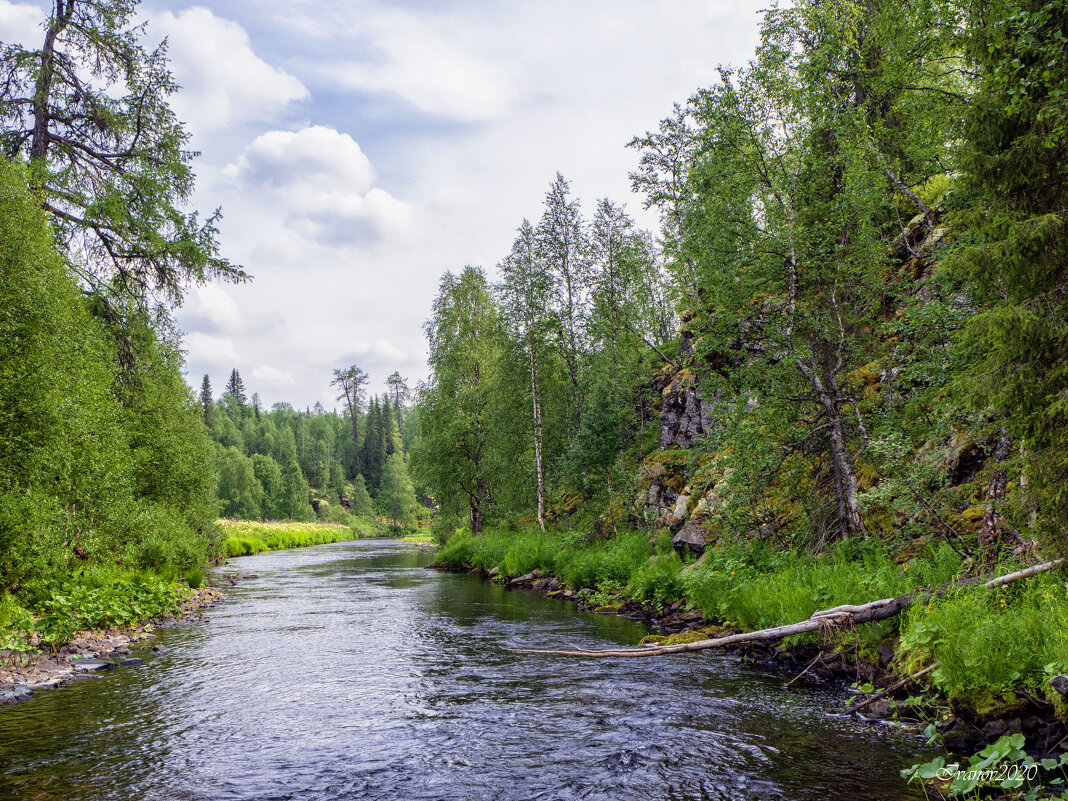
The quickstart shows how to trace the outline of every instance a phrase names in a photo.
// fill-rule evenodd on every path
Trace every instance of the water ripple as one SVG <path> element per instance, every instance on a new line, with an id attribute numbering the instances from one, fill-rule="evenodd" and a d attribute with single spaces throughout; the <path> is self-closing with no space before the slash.
<path id="1" fill-rule="evenodd" d="M 897 770 L 919 758 L 916 745 L 898 733 L 834 715 L 842 699 L 826 690 L 782 691 L 782 678 L 719 656 L 689 655 L 671 659 L 591 662 L 511 655 L 502 646 L 635 644 L 646 629 L 631 621 L 576 612 L 572 605 L 506 590 L 473 577 L 425 571 L 427 557 L 398 542 L 361 541 L 242 558 L 224 568 L 258 575 L 234 589 L 229 602 L 210 613 L 208 620 L 162 633 L 167 652 L 146 655 L 146 665 L 46 694 L 23 706 L 0 710 L 0 799 L 56 799 L 238 801 L 365 799 L 662 799 L 666 801 L 865 798 L 875 801 L 921 797 L 902 786 Z"/>

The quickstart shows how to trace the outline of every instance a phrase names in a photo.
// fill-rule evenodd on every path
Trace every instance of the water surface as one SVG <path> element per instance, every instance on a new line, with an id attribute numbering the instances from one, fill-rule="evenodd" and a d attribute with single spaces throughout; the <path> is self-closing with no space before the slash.
<path id="1" fill-rule="evenodd" d="M 635 799 L 885 800 L 923 798 L 899 779 L 898 770 L 919 760 L 917 743 L 895 730 L 839 716 L 841 693 L 809 687 L 782 690 L 784 677 L 708 653 L 642 660 L 581 660 L 508 654 L 500 646 L 556 646 L 569 642 L 592 648 L 636 643 L 648 629 L 631 621 L 579 612 L 569 603 L 508 591 L 473 576 L 425 570 L 430 557 L 401 542 L 366 540 L 232 559 L 224 570 L 258 574 L 232 590 L 229 601 L 206 614 L 208 619 L 161 633 L 167 652 L 145 655 L 146 664 L 38 695 L 32 702 L 0 710 L 0 799 L 262 801 L 277 799 Z"/>

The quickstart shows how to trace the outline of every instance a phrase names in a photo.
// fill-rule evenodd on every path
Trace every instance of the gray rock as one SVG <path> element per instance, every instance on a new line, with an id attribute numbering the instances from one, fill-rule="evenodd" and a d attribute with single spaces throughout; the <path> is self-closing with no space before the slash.
<path id="1" fill-rule="evenodd" d="M 511 580 L 510 585 L 518 585 L 527 583 L 531 583 L 536 579 L 534 573 L 530 573 L 517 577 Z"/>
<path id="2" fill-rule="evenodd" d="M 1063 696 L 1068 696 L 1068 675 L 1058 675 L 1050 678 L 1050 684 L 1057 692 Z"/>
<path id="3" fill-rule="evenodd" d="M 0 704 L 14 705 L 32 699 L 33 695 L 32 689 L 25 685 L 16 685 L 6 690 L 0 690 Z"/>
<path id="4" fill-rule="evenodd" d="M 132 657 L 121 660 L 120 665 L 124 667 L 138 667 L 144 665 L 143 659 L 139 658 Z"/>
<path id="5" fill-rule="evenodd" d="M 487 574 L 489 578 L 496 578 L 499 574 L 499 567 L 494 567 Z"/>
<path id="6" fill-rule="evenodd" d="M 688 503 L 689 503 L 690 496 L 682 493 L 676 500 L 669 522 L 670 526 L 680 525 L 686 520 Z"/>
<path id="7" fill-rule="evenodd" d="M 113 669 L 117 667 L 116 662 L 105 660 L 83 659 L 74 663 L 76 669 L 80 672 L 94 672 Z"/>
<path id="8" fill-rule="evenodd" d="M 703 554 L 706 544 L 706 533 L 695 521 L 688 521 L 675 535 L 672 540 L 672 545 L 680 554 L 684 554 L 687 549 L 694 554 Z"/>
<path id="9" fill-rule="evenodd" d="M 157 644 L 152 647 L 153 652 L 163 652 L 168 650 L 168 646 L 160 644 Z"/>

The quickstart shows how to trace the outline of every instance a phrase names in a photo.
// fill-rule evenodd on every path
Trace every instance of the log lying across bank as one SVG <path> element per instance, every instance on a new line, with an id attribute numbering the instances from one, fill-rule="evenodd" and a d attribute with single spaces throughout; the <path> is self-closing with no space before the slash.
<path id="1" fill-rule="evenodd" d="M 859 605 L 845 605 L 815 612 L 810 619 L 796 623 L 686 643 L 645 647 L 598 650 L 588 650 L 575 647 L 568 650 L 544 649 L 505 649 L 515 653 L 541 654 L 588 658 L 640 658 L 698 651 L 757 641 L 762 642 L 773 641 L 808 632 L 846 627 L 885 619 L 896 615 L 908 608 L 919 598 L 940 597 L 953 590 L 980 583 L 989 589 L 1050 570 L 1062 564 L 1065 559 L 1057 559 L 992 579 L 975 578 L 947 585 L 936 590 L 919 591 L 894 598 L 882 599 Z"/>

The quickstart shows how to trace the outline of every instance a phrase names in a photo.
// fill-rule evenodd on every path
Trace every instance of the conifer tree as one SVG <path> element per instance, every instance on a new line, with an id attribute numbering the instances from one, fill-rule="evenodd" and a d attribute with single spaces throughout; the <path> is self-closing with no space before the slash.
<path id="1" fill-rule="evenodd" d="M 204 422 L 210 429 L 212 424 L 214 409 L 214 402 L 209 374 L 204 374 L 199 398 Z"/>

